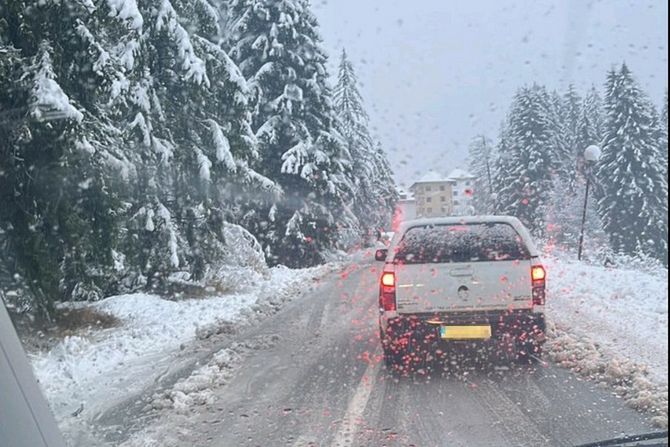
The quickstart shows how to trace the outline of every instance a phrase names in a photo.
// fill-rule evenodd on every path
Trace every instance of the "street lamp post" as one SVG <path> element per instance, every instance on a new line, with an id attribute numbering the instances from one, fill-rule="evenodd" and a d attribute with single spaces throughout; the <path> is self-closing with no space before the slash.
<path id="1" fill-rule="evenodd" d="M 595 145 L 590 145 L 584 152 L 584 158 L 586 162 L 586 186 L 580 234 L 578 252 L 578 261 L 582 259 L 583 246 L 585 227 L 585 223 L 587 211 L 589 190 L 590 190 L 591 172 L 591 166 L 600 159 L 601 151 L 599 147 Z"/>

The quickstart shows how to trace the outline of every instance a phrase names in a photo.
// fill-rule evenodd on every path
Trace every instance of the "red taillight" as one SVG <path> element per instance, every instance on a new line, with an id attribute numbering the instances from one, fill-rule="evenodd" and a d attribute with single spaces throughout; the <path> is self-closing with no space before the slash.
<path id="1" fill-rule="evenodd" d="M 544 305 L 546 300 L 546 293 L 545 289 L 546 283 L 546 272 L 543 266 L 539 265 L 531 266 L 532 291 L 533 305 Z"/>
<path id="2" fill-rule="evenodd" d="M 387 272 L 382 275 L 382 279 L 381 280 L 382 286 L 390 287 L 394 287 L 395 285 L 395 277 L 394 273 L 388 272 Z"/>
<path id="3" fill-rule="evenodd" d="M 396 311 L 395 275 L 393 272 L 384 272 L 381 279 L 380 290 L 380 295 L 379 299 L 380 309 L 384 311 Z"/>
<path id="4" fill-rule="evenodd" d="M 533 266 L 531 270 L 531 276 L 534 283 L 538 281 L 542 281 L 543 283 L 546 278 L 546 272 L 543 266 Z"/>

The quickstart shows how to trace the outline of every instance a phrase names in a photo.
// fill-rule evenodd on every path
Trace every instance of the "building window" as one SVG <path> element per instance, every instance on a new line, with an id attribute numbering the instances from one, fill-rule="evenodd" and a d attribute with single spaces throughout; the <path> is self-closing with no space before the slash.
<path id="1" fill-rule="evenodd" d="M 470 186 L 471 184 L 470 180 L 469 182 L 468 180 L 465 184 L 467 185 L 465 186 Z"/>
<path id="2" fill-rule="evenodd" d="M 456 196 L 458 195 L 458 191 L 453 191 L 453 195 Z"/>
<path id="3" fill-rule="evenodd" d="M 427 197 L 426 200 L 429 204 L 430 203 L 432 202 L 432 197 Z"/>
<path id="4" fill-rule="evenodd" d="M 440 187 L 440 191 L 445 191 L 445 189 L 446 189 L 444 185 L 441 185 Z"/>
<path id="5" fill-rule="evenodd" d="M 460 204 L 458 200 L 454 200 L 454 205 L 459 205 Z"/>
<path id="6" fill-rule="evenodd" d="M 431 189 L 432 191 L 431 186 L 426 186 L 425 189 L 427 192 L 431 191 Z"/>
<path id="7" fill-rule="evenodd" d="M 447 197 L 445 196 L 441 196 L 441 202 L 445 202 L 447 201 Z"/>

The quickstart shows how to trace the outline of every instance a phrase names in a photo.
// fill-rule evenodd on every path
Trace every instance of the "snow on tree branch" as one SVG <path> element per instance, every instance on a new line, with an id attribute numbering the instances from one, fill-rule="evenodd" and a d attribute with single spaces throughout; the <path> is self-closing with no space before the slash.
<path id="1" fill-rule="evenodd" d="M 107 3 L 111 10 L 111 15 L 120 19 L 128 21 L 131 28 L 141 32 L 143 25 L 143 18 L 135 0 L 107 0 Z"/>
<path id="2" fill-rule="evenodd" d="M 51 57 L 49 53 L 50 49 L 48 44 L 43 43 L 40 47 L 38 63 L 32 68 L 36 71 L 32 80 L 33 86 L 31 92 L 31 98 L 29 106 L 30 114 L 33 118 L 39 121 L 47 121 L 53 119 L 71 119 L 81 123 L 84 115 L 75 107 L 71 103 L 69 98 L 64 92 L 56 80 L 56 76 L 53 69 Z"/>

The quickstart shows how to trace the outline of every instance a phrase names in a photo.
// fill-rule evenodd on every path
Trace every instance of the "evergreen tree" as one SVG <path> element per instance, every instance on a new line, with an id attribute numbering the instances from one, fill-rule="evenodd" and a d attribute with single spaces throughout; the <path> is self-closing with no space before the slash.
<path id="1" fill-rule="evenodd" d="M 340 121 L 341 133 L 352 160 L 352 172 L 355 183 L 355 187 L 352 208 L 360 223 L 363 237 L 367 239 L 378 229 L 388 227 L 395 202 L 395 188 L 390 169 L 385 155 L 380 147 L 375 147 L 369 131 L 369 119 L 364 107 L 362 97 L 358 88 L 358 81 L 354 69 L 344 50 L 341 57 L 338 75 L 338 81 L 334 91 L 334 105 Z"/>
<path id="2" fill-rule="evenodd" d="M 494 209 L 494 187 L 493 180 L 495 173 L 495 169 L 496 149 L 492 141 L 482 134 L 473 139 L 469 146 L 468 161 L 468 170 L 476 177 L 473 187 L 474 192 L 473 199 L 473 205 L 477 213 L 484 214 L 492 213 Z"/>
<path id="3" fill-rule="evenodd" d="M 0 225 L 2 240 L 12 254 L 16 270 L 24 276 L 43 312 L 51 313 L 54 299 L 92 299 L 141 287 L 164 287 L 172 271 L 188 272 L 194 280 L 205 277 L 210 265 L 221 262 L 231 249 L 225 239 L 226 222 L 243 219 L 240 207 L 256 196 L 278 196 L 281 188 L 250 166 L 258 159 L 257 143 L 251 127 L 249 89 L 239 70 L 218 43 L 223 36 L 220 16 L 211 0 L 159 0 L 152 2 L 67 2 L 47 0 L 38 3 L 18 0 L 2 5 L 0 28 L 0 110 L 10 113 L 11 119 L 3 119 L 0 174 Z"/>
<path id="4" fill-rule="evenodd" d="M 573 149 L 571 146 L 570 138 L 571 134 L 568 129 L 568 120 L 569 112 L 568 103 L 566 99 L 570 93 L 563 95 L 557 91 L 553 91 L 544 95 L 546 115 L 548 121 L 549 137 L 546 148 L 554 154 L 552 162 L 552 171 L 559 177 L 564 179 L 567 184 L 572 174 L 573 167 L 571 163 Z"/>
<path id="5" fill-rule="evenodd" d="M 15 64 L 13 70 L 4 73 L 0 83 L 12 86 L 1 98 L 3 110 L 10 110 L 13 131 L 3 143 L 2 189 L 3 211 L 0 215 L 10 250 L 16 258 L 16 270 L 24 276 L 35 297 L 38 310 L 47 314 L 53 310 L 53 302 L 66 296 L 100 298 L 111 278 L 120 204 L 114 192 L 116 180 L 103 176 L 105 152 L 96 155 L 87 141 L 97 141 L 102 146 L 115 146 L 114 130 L 103 125 L 104 113 L 91 104 L 93 64 L 86 61 L 82 49 L 81 25 L 87 20 L 92 21 L 90 5 L 84 3 L 15 1 L 5 5 L 3 12 L 3 48 L 11 54 Z"/>
<path id="6" fill-rule="evenodd" d="M 573 110 L 565 115 L 569 125 L 566 131 L 566 135 L 570 135 L 571 145 L 574 149 L 568 160 L 568 164 L 554 176 L 552 197 L 547 216 L 549 235 L 555 243 L 563 245 L 574 246 L 579 237 L 578 232 L 581 225 L 584 195 L 586 184 L 586 174 L 591 176 L 591 190 L 594 197 L 598 197 L 597 184 L 592 173 L 587 171 L 583 154 L 585 149 L 591 145 L 600 145 L 602 138 L 602 107 L 600 97 L 594 87 L 587 94 L 579 107 L 575 105 L 577 94 L 568 92 L 565 97 L 564 109 Z M 588 240 L 601 246 L 606 244 L 602 231 L 602 225 L 595 209 L 595 200 L 590 200 L 587 212 L 586 231 Z"/>
<path id="7" fill-rule="evenodd" d="M 321 261 L 321 253 L 333 247 L 340 230 L 334 216 L 346 216 L 346 204 L 351 201 L 354 188 L 351 171 L 351 159 L 336 128 L 337 121 L 332 104 L 332 95 L 327 83 L 326 56 L 322 48 L 316 20 L 306 0 L 230 0 L 228 7 L 232 28 L 228 41 L 229 53 L 240 68 L 251 89 L 251 103 L 253 110 L 253 128 L 259 144 L 259 160 L 255 165 L 262 174 L 276 181 L 284 192 L 283 199 L 268 203 L 259 211 L 251 212 L 245 221 L 262 243 L 270 262 L 295 266 L 312 264 Z M 357 223 L 352 219 L 339 219 L 342 225 L 354 227 Z"/>
<path id="8" fill-rule="evenodd" d="M 661 153 L 661 162 L 662 174 L 667 184 L 668 174 L 668 93 L 666 89 L 661 111 L 660 121 L 658 143 Z M 666 213 L 663 226 L 667 235 L 668 221 L 668 216 Z M 668 201 L 667 189 L 666 194 L 663 201 L 667 206 Z"/>
<path id="9" fill-rule="evenodd" d="M 157 103 L 137 104 L 140 128 L 145 121 L 147 131 L 142 131 L 136 143 L 151 149 L 147 168 L 155 177 L 160 189 L 155 191 L 148 183 L 147 203 L 138 202 L 138 206 L 163 218 L 163 225 L 156 225 L 154 231 L 165 233 L 162 237 L 145 239 L 163 242 L 163 248 L 157 251 L 159 257 L 171 259 L 171 263 L 152 263 L 165 266 L 158 271 L 165 273 L 184 266 L 198 279 L 204 277 L 210 264 L 219 262 L 225 255 L 224 222 L 242 218 L 236 210 L 248 201 L 250 189 L 258 190 L 262 196 L 275 196 L 279 188 L 271 181 L 248 166 L 258 157 L 257 144 L 251 128 L 251 116 L 247 100 L 248 88 L 237 67 L 217 43 L 221 39 L 220 17 L 211 4 L 200 1 L 172 1 L 162 0 L 156 21 L 145 25 L 139 53 L 151 62 L 149 79 L 138 72 L 141 89 L 145 89 L 147 98 L 155 97 Z M 138 231 L 146 233 L 140 224 Z M 151 11 L 147 10 L 144 16 L 150 16 Z"/>
<path id="10" fill-rule="evenodd" d="M 576 169 L 579 176 L 585 176 L 585 169 L 584 150 L 591 145 L 601 145 L 603 137 L 603 108 L 602 101 L 595 87 L 592 87 L 586 96 L 584 100 L 580 117 L 577 138 L 579 149 L 576 154 Z"/>
<path id="11" fill-rule="evenodd" d="M 496 183 L 498 190 L 496 199 L 498 211 L 517 217 L 533 231 L 538 234 L 544 234 L 544 218 L 552 184 L 552 168 L 555 162 L 550 146 L 551 134 L 551 122 L 548 116 L 547 104 L 548 96 L 544 88 L 534 85 L 519 90 L 515 96 L 508 119 L 508 123 L 501 140 Z"/>
<path id="12" fill-rule="evenodd" d="M 603 194 L 598 203 L 598 208 L 605 229 L 615 250 L 631 255 L 642 253 L 655 257 L 667 264 L 667 181 L 662 164 L 664 158 L 658 143 L 655 112 L 651 103 L 639 87 L 627 66 L 623 64 L 618 72 L 613 71 L 609 73 L 606 87 L 605 108 L 607 115 L 605 126 L 603 152 L 598 168 L 597 175 Z"/>
<path id="13" fill-rule="evenodd" d="M 582 99 L 571 83 L 562 99 L 563 103 L 560 127 L 562 135 L 561 142 L 562 146 L 555 152 L 561 158 L 557 159 L 558 171 L 558 175 L 567 181 L 571 186 L 574 181 L 576 173 L 577 159 L 580 153 L 586 148 L 580 139 L 579 131 L 583 108 L 583 103 Z"/>
<path id="14" fill-rule="evenodd" d="M 660 141 L 659 145 L 661 149 L 662 154 L 662 158 L 661 163 L 664 168 L 663 174 L 666 179 L 668 178 L 668 92 L 666 88 L 666 90 L 662 107 L 661 118 L 660 135 L 659 139 Z"/>
<path id="15" fill-rule="evenodd" d="M 395 207 L 399 199 L 399 195 L 393 175 L 394 175 L 386 153 L 382 147 L 381 142 L 377 142 L 374 154 L 374 158 L 375 174 L 373 184 L 373 188 L 377 202 L 377 208 L 376 228 L 382 228 L 389 229 L 391 224 L 393 212 L 395 211 Z"/>
<path id="16" fill-rule="evenodd" d="M 492 177 L 493 191 L 492 197 L 494 213 L 498 214 L 503 214 L 504 201 L 502 204 L 499 192 L 508 181 L 507 177 L 500 174 L 513 167 L 514 160 L 512 155 L 509 119 L 509 113 L 499 128 L 499 137 L 496 146 L 496 155 Z"/>

